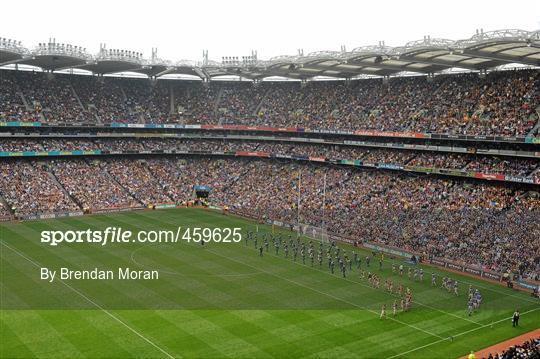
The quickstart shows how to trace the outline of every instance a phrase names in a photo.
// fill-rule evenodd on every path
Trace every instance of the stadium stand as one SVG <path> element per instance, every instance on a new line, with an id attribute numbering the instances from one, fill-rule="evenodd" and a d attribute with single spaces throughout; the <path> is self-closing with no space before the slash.
<path id="1" fill-rule="evenodd" d="M 500 353 L 494 353 L 496 354 L 489 353 L 487 357 L 489 359 L 535 359 L 540 357 L 540 338 L 534 338 L 536 339 L 531 339 L 519 345 L 515 345 Z"/>
<path id="2" fill-rule="evenodd" d="M 8 206 L 2 202 L 0 202 L 0 218 L 6 218 L 10 217 L 11 213 L 9 210 Z"/>
<path id="3" fill-rule="evenodd" d="M 212 202 L 216 205 L 246 211 L 259 218 L 277 220 L 287 223 L 295 223 L 299 214 L 301 222 L 324 227 L 331 233 L 339 235 L 377 242 L 421 253 L 425 258 L 442 257 L 477 265 L 498 272 L 512 271 L 528 279 L 537 279 L 540 267 L 538 242 L 527 240 L 540 236 L 539 217 L 540 199 L 527 191 L 499 186 L 423 177 L 416 177 L 376 171 L 364 172 L 306 164 L 264 161 L 186 158 L 182 159 L 149 158 L 136 160 L 114 159 L 88 161 L 80 160 L 55 160 L 47 163 L 33 162 L 3 162 L 2 194 L 17 214 L 79 210 L 83 208 L 124 207 L 168 203 L 182 204 L 193 198 L 193 185 L 205 185 L 212 188 Z M 299 175 L 301 179 L 301 212 L 297 209 Z M 324 174 L 326 174 L 326 198 L 321 197 Z M 49 178 L 51 172 L 59 179 L 58 184 Z M 69 191 L 70 197 L 61 190 L 61 186 Z"/>
<path id="4" fill-rule="evenodd" d="M 145 161 L 136 161 L 124 159 L 122 160 L 107 161 L 104 165 L 108 173 L 136 199 L 146 205 L 161 203 L 170 203 L 174 202 L 168 196 L 155 177 L 150 172 Z"/>
<path id="5" fill-rule="evenodd" d="M 125 208 L 136 207 L 140 205 L 129 193 L 102 170 L 99 161 L 87 161 L 83 159 L 77 159 L 68 161 L 55 161 L 51 162 L 51 169 L 61 184 L 70 194 L 75 201 L 85 210 L 120 208 Z"/>
<path id="6" fill-rule="evenodd" d="M 207 81 L 116 77 L 99 74 L 85 75 L 0 69 L 0 125 L 0 157 L 44 157 L 39 159 L 0 158 L 0 218 L 71 212 L 97 212 L 104 209 L 129 209 L 168 204 L 184 205 L 193 199 L 193 186 L 206 186 L 211 189 L 210 204 L 261 219 L 291 225 L 300 223 L 322 228 L 333 235 L 392 246 L 420 254 L 423 259 L 443 258 L 499 273 L 513 272 L 521 279 L 540 280 L 540 247 L 532 238 L 540 238 L 540 164 L 537 145 L 540 134 L 540 72 L 535 67 L 461 73 L 441 72 L 444 66 L 421 76 L 401 76 L 382 67 L 382 78 L 312 81 Z M 236 132 L 213 132 L 203 125 L 229 125 L 262 126 L 270 138 L 261 139 L 261 129 L 244 127 Z M 353 132 L 385 131 L 375 140 L 370 138 L 360 145 L 349 143 Z M 226 74 L 232 69 L 191 66 L 189 71 L 201 76 L 212 70 Z M 156 124 L 179 124 L 184 128 L 146 126 Z M 287 74 L 296 72 L 296 64 L 285 64 Z M 454 139 L 459 135 L 478 136 L 473 140 Z M 501 64 L 493 54 L 490 69 Z M 429 134 L 420 139 L 415 134 Z M 347 167 L 341 161 L 353 162 Z"/>
<path id="7" fill-rule="evenodd" d="M 79 207 L 71 199 L 57 184 L 44 163 L 30 161 L 10 162 L 2 161 L 0 182 L 4 199 L 9 203 L 14 213 L 20 215 L 42 213 L 78 211 Z"/>
<path id="8" fill-rule="evenodd" d="M 39 117 L 35 116 L 34 111 L 31 107 L 26 105 L 23 101 L 24 96 L 17 85 L 16 79 L 21 74 L 9 71 L 0 71 L 0 119 L 3 121 L 36 121 L 40 119 Z"/>
<path id="9" fill-rule="evenodd" d="M 340 81 L 314 82 L 302 87 L 297 83 L 263 83 L 254 88 L 251 83 L 179 84 L 166 80 L 160 80 L 155 85 L 144 79 L 119 79 L 72 75 L 68 78 L 62 75 L 49 76 L 22 72 L 2 71 L 1 93 L 3 93 L 0 118 L 23 121 L 38 120 L 45 122 L 75 122 L 160 123 L 177 122 L 195 124 L 221 123 L 353 130 L 366 129 L 385 131 L 414 131 L 432 133 L 520 136 L 537 135 L 538 111 L 540 104 L 540 77 L 537 70 L 518 70 L 489 73 L 484 79 L 475 74 L 457 75 L 441 75 L 429 82 L 425 77 L 408 77 L 392 78 L 387 84 L 378 79 L 354 81 L 349 87 Z M 28 113 L 14 94 L 20 90 L 31 109 Z M 171 111 L 171 93 L 175 105 Z"/>
<path id="10" fill-rule="evenodd" d="M 108 150 L 118 152 L 176 151 L 232 152 L 238 151 L 261 152 L 293 156 L 316 157 L 335 159 L 361 160 L 367 164 L 384 163 L 388 164 L 421 166 L 431 168 L 437 168 L 475 171 L 488 174 L 506 174 L 525 177 L 537 177 L 540 168 L 538 160 L 510 157 L 504 157 L 468 154 L 446 154 L 406 150 L 378 149 L 331 145 L 275 142 L 262 142 L 216 139 L 137 139 L 130 138 L 66 139 L 42 138 L 44 139 L 6 139 L 0 140 L 0 152 L 49 151 L 67 151 L 80 150 L 84 151 L 99 150 Z"/>

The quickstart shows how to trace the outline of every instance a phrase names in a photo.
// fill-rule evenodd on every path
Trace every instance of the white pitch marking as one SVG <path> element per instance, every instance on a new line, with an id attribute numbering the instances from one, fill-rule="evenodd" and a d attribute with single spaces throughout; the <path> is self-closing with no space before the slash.
<path id="1" fill-rule="evenodd" d="M 428 347 L 441 342 L 445 340 L 449 340 L 450 338 L 451 337 L 447 338 L 446 338 L 432 342 L 422 346 L 397 354 L 387 358 L 388 359 L 396 358 L 397 357 L 408 354 L 415 351 Z M 483 326 L 471 329 L 455 335 L 451 336 L 453 338 L 457 337 L 476 331 L 484 328 L 510 319 L 510 317 L 507 317 L 500 320 L 487 324 L 483 325 Z M 540 306 L 539 308 L 532 309 L 523 313 L 520 313 L 523 315 L 540 310 Z"/>
<path id="2" fill-rule="evenodd" d="M 64 281 L 60 279 L 59 281 L 63 284 L 68 288 L 73 291 L 93 305 L 124 326 L 141 338 L 164 354 L 167 358 L 174 359 L 175 357 L 170 354 L 159 346 L 133 328 L 113 314 L 108 311 L 95 302 L 84 294 L 70 285 Z M 28 261 L 39 268 L 42 266 L 19 251 L 13 248 L 6 244 L 2 241 L 0 241 L 0 245 L 1 244 L 12 251 Z"/>
<path id="3" fill-rule="evenodd" d="M 332 298 L 346 303 L 352 305 L 361 309 L 366 310 L 378 316 L 379 313 L 370 309 L 364 307 L 352 302 L 346 300 L 318 290 L 284 277 L 278 275 L 274 273 L 261 270 L 263 272 L 281 279 L 316 292 L 320 294 L 325 295 Z M 438 338 L 445 339 L 438 335 L 417 327 L 413 325 L 406 323 L 391 317 L 386 317 L 389 319 L 396 322 L 410 327 L 417 330 Z M 244 262 L 238 261 L 222 255 L 211 250 L 208 250 L 212 253 L 223 258 L 228 259 L 234 262 L 242 264 L 255 269 L 260 270 Z"/>

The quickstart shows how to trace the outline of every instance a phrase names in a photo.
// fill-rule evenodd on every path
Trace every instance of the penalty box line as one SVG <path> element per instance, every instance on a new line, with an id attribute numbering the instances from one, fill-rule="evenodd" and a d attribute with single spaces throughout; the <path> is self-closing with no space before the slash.
<path id="1" fill-rule="evenodd" d="M 129 325 L 94 301 L 84 294 L 61 279 L 59 280 L 62 284 L 99 309 L 116 321 L 121 324 L 132 332 L 152 346 L 157 349 L 168 358 L 172 359 L 176 358 L 149 339 Z M 0 244 L 5 247 L 9 249 L 35 266 L 41 268 L 42 266 L 38 263 L 21 252 L 13 248 L 0 240 Z"/>

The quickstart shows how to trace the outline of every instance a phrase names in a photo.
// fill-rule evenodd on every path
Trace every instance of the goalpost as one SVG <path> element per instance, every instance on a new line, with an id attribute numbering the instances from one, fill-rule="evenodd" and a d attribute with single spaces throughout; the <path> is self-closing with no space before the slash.
<path id="1" fill-rule="evenodd" d="M 301 175 L 302 173 L 300 169 L 298 177 L 298 187 L 297 210 L 297 232 L 299 236 L 302 235 L 318 240 L 322 242 L 328 243 L 330 242 L 326 228 L 326 216 L 325 212 L 326 206 L 326 188 L 327 176 L 325 171 L 323 179 L 322 208 L 322 226 L 320 227 L 315 226 L 301 223 Z"/>
<path id="2" fill-rule="evenodd" d="M 314 226 L 307 224 L 300 224 L 298 228 L 298 233 L 304 236 L 318 240 L 325 243 L 329 243 L 330 241 L 327 231 L 325 228 Z"/>

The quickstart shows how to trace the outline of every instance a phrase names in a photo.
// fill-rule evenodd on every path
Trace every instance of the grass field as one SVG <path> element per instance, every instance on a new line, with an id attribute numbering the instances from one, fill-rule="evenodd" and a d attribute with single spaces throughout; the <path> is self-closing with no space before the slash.
<path id="1" fill-rule="evenodd" d="M 131 212 L 61 219 L 0 224 L 1 276 L 0 356 L 63 358 L 96 357 L 185 358 L 252 357 L 369 357 L 384 358 L 401 357 L 448 358 L 457 357 L 540 327 L 540 303 L 525 294 L 467 277 L 435 271 L 459 280 L 461 295 L 457 298 L 438 288 L 432 288 L 429 282 L 432 269 L 426 266 L 424 284 L 397 278 L 391 271 L 391 259 L 387 257 L 380 275 L 398 280 L 413 290 L 414 303 L 411 311 L 381 320 L 378 314 L 383 303 L 390 307 L 395 298 L 391 294 L 372 288 L 354 272 L 345 279 L 339 274 L 330 274 L 325 263 L 322 268 L 284 258 L 282 251 L 276 257 L 273 247 L 261 258 L 253 245 L 213 243 L 203 247 L 183 241 L 172 244 L 63 244 L 53 248 L 38 241 L 42 230 L 99 229 L 114 226 L 132 230 L 175 229 L 179 227 L 241 227 L 245 230 L 255 228 L 253 222 L 209 211 L 194 209 Z M 39 279 L 39 267 L 83 269 L 129 267 L 135 269 L 159 269 L 159 281 L 92 281 L 72 280 L 48 282 Z M 484 302 L 480 311 L 469 317 L 466 313 L 466 293 L 469 282 L 481 289 Z M 518 307 L 522 314 L 519 328 L 511 328 L 510 315 Z M 271 227 L 259 226 L 260 231 L 270 231 Z M 373 262 L 371 271 L 378 272 Z"/>

